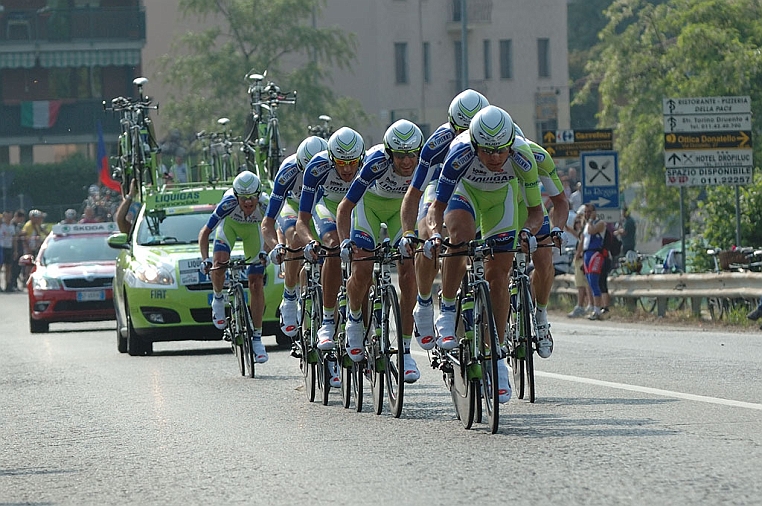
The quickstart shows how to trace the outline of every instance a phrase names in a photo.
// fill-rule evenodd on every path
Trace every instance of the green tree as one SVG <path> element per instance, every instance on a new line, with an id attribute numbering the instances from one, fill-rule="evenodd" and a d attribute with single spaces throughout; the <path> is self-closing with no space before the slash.
<path id="1" fill-rule="evenodd" d="M 759 21 L 762 11 L 759 0 L 671 0 L 661 3 L 638 0 L 615 0 L 605 13 L 609 22 L 599 35 L 601 41 L 596 49 L 597 57 L 588 63 L 585 87 L 576 100 L 582 104 L 598 86 L 601 107 L 597 125 L 615 129 L 616 147 L 620 154 L 621 182 L 624 187 L 639 187 L 645 207 L 641 211 L 652 220 L 667 224 L 676 223 L 679 217 L 679 189 L 665 185 L 662 107 L 662 99 L 666 97 L 749 95 L 752 100 L 752 110 L 762 111 L 762 25 Z M 703 188 L 686 188 L 687 199 L 693 211 Z M 753 116 L 753 131 L 759 132 L 761 124 L 760 114 Z M 721 211 L 728 222 L 734 222 L 734 212 Z M 754 157 L 759 161 L 760 151 L 757 146 Z M 756 216 L 762 215 L 761 209 L 755 209 Z M 731 198 L 727 204 L 734 206 Z"/>
<path id="2" fill-rule="evenodd" d="M 334 124 L 351 124 L 368 119 L 357 101 L 336 96 L 327 85 L 331 65 L 348 72 L 355 57 L 356 44 L 354 34 L 347 34 L 336 28 L 317 28 L 312 26 L 311 19 L 325 5 L 325 0 L 180 0 L 179 9 L 184 18 L 195 18 L 208 23 L 209 28 L 198 32 L 185 33 L 173 42 L 172 54 L 162 57 L 163 78 L 172 88 L 166 111 L 171 126 L 187 134 L 205 129 L 211 131 L 217 130 L 216 120 L 221 117 L 231 118 L 231 130 L 242 135 L 249 106 L 245 76 L 251 70 L 260 73 L 267 71 L 266 80 L 272 80 L 283 90 L 298 90 L 297 106 L 283 106 L 279 115 L 282 136 L 293 148 L 307 134 L 307 124 L 315 123 L 319 114 L 330 114 L 334 119 Z"/>

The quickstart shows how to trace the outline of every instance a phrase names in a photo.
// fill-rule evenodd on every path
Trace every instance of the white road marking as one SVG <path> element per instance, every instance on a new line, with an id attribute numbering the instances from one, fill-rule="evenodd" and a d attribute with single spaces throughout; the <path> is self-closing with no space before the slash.
<path id="1" fill-rule="evenodd" d="M 546 372 L 535 371 L 535 376 L 540 376 L 567 381 L 594 385 L 661 396 L 722 405 L 758 410 L 762 410 L 762 404 L 751 403 L 747 402 L 733 400 L 672 391 L 640 386 L 573 376 L 559 374 Z"/>
<path id="2" fill-rule="evenodd" d="M 535 375 L 538 376 L 561 380 L 606 387 L 661 396 L 728 406 L 757 410 L 762 410 L 762 404 L 705 396 L 653 388 L 581 377 L 539 371 L 535 371 Z M 426 353 L 415 350 L 411 350 L 412 354 L 427 357 Z"/>

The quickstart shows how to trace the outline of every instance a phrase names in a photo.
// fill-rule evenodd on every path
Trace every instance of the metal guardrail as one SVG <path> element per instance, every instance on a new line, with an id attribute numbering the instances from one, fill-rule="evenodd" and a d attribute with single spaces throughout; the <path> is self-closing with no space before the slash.
<path id="1" fill-rule="evenodd" d="M 635 300 L 642 297 L 655 297 L 660 300 L 658 306 L 658 315 L 664 316 L 666 309 L 666 299 L 673 297 L 693 299 L 691 304 L 694 313 L 699 313 L 701 300 L 705 298 L 758 299 L 762 297 L 762 273 L 754 272 L 720 272 L 722 273 L 628 275 L 609 277 L 608 282 L 609 293 L 611 297 Z M 577 291 L 574 282 L 574 276 L 569 274 L 555 276 L 553 293 L 577 296 Z"/>

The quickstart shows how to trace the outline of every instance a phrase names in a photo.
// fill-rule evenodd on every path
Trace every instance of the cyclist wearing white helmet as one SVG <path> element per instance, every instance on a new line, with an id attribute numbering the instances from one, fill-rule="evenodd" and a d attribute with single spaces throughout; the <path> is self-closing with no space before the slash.
<path id="1" fill-rule="evenodd" d="M 553 206 L 550 213 L 542 203 L 543 223 L 537 235 L 542 237 L 541 244 L 548 244 L 553 240 L 559 249 L 563 247 L 567 241 L 564 229 L 568 220 L 569 203 L 564 192 L 563 185 L 557 173 L 554 161 L 548 152 L 535 142 L 525 137 L 519 127 L 515 125 L 517 138 L 522 139 L 529 145 L 538 167 L 538 177 L 549 196 Z M 536 300 L 535 314 L 538 327 L 538 355 L 543 358 L 547 358 L 551 355 L 553 348 L 553 341 L 547 316 L 547 308 L 555 274 L 555 269 L 553 263 L 553 248 L 540 248 L 532 256 L 534 271 L 531 281 Z M 524 191 L 519 193 L 518 214 L 518 227 L 523 227 L 528 213 Z M 554 225 L 551 230 L 551 221 Z"/>
<path id="2" fill-rule="evenodd" d="M 247 273 L 250 295 L 250 307 L 254 328 L 252 343 L 256 362 L 263 363 L 269 359 L 264 345 L 261 340 L 264 305 L 264 271 L 268 261 L 268 254 L 264 251 L 260 227 L 268 202 L 268 196 L 262 192 L 261 183 L 258 176 L 249 171 L 243 171 L 235 177 L 232 188 L 226 191 L 210 217 L 199 233 L 199 247 L 203 262 L 203 271 L 210 274 L 214 295 L 212 302 L 212 319 L 215 326 L 220 329 L 224 329 L 226 324 L 224 307 L 223 288 L 227 263 L 237 238 L 242 238 L 245 258 L 261 260 L 249 266 Z M 213 249 L 213 258 L 209 258 L 209 239 L 212 231 L 216 231 Z M 213 265 L 218 268 L 213 271 L 209 270 Z"/>
<path id="3" fill-rule="evenodd" d="M 424 222 L 428 208 L 435 198 L 435 192 L 440 170 L 450 145 L 456 135 L 467 130 L 474 115 L 490 103 L 483 95 L 471 89 L 467 89 L 460 93 L 452 100 L 448 110 L 448 122 L 440 126 L 425 142 L 412 181 L 402 202 L 401 211 L 402 226 L 404 233 L 401 245 L 403 254 L 410 256 L 415 246 L 416 228 L 421 239 L 429 239 L 428 230 Z M 425 350 L 430 350 L 435 346 L 432 295 L 430 289 L 438 271 L 438 263 L 425 257 L 417 257 L 415 263 L 415 269 L 419 287 L 418 300 L 413 314 L 415 319 L 415 334 L 419 344 Z M 420 286 L 429 287 L 421 293 Z"/>
<path id="4" fill-rule="evenodd" d="M 266 213 L 261 226 L 266 247 L 270 252 L 270 260 L 279 266 L 288 255 L 285 253 L 284 246 L 294 249 L 304 246 L 300 241 L 296 233 L 296 224 L 305 168 L 313 156 L 327 148 L 327 142 L 320 137 L 310 136 L 303 140 L 298 147 L 296 153 L 286 158 L 282 163 L 275 177 L 274 187 L 270 197 Z M 287 262 L 283 265 L 284 275 L 284 293 L 280 308 L 281 329 L 286 336 L 293 337 L 297 334 L 297 289 L 300 267 L 298 262 Z"/>
<path id="5" fill-rule="evenodd" d="M 492 239 L 498 248 L 512 249 L 516 241 L 518 192 L 520 184 L 526 193 L 528 215 L 523 232 L 530 245 L 537 246 L 532 235 L 542 224 L 542 210 L 536 162 L 528 145 L 520 138 L 516 138 L 512 119 L 506 111 L 494 106 L 487 106 L 474 116 L 468 131 L 461 134 L 453 141 L 444 162 L 436 191 L 436 198 L 427 211 L 426 224 L 430 238 L 424 243 L 424 255 L 435 258 L 441 239 L 442 224 L 446 225 L 451 243 L 460 243 L 474 239 L 478 228 L 483 239 Z M 442 260 L 442 303 L 436 325 L 438 336 L 437 345 L 444 349 L 454 349 L 458 344 L 455 334 L 456 318 L 455 308 L 457 292 L 465 271 L 465 257 L 448 257 Z M 491 259 L 485 259 L 485 277 L 492 293 L 507 295 L 512 256 L 508 252 Z M 492 301 L 497 333 L 502 344 L 504 338 L 510 299 L 506 296 L 495 296 Z M 499 402 L 508 402 L 511 392 L 506 362 L 501 359 L 498 370 Z M 430 290 L 430 286 L 420 286 L 419 291 Z"/>
<path id="6" fill-rule="evenodd" d="M 365 146 L 362 136 L 351 128 L 343 127 L 332 134 L 328 141 L 327 150 L 315 155 L 307 165 L 305 170 L 296 229 L 301 243 L 305 244 L 303 254 L 308 260 L 317 261 L 320 246 L 335 247 L 340 244 L 336 226 L 336 214 L 339 203 L 346 194 L 365 156 Z M 324 296 L 323 311 L 324 318 L 318 334 L 321 349 L 331 349 L 336 328 L 335 319 L 336 300 L 342 279 L 340 258 L 332 257 L 324 260 L 321 273 Z M 331 383 L 333 387 L 338 383 L 338 371 L 333 367 Z M 313 215 L 316 234 L 320 242 L 316 241 L 312 226 Z"/>
<path id="7" fill-rule="evenodd" d="M 421 131 L 414 123 L 403 119 L 395 122 L 385 131 L 383 143 L 370 148 L 359 174 L 338 207 L 337 220 L 339 236 L 342 240 L 342 256 L 348 261 L 354 246 L 372 250 L 380 239 L 381 223 L 386 223 L 391 243 L 396 245 L 402 237 L 402 230 L 400 212 L 402 201 L 417 164 L 424 138 Z M 373 262 L 357 262 L 352 265 L 352 272 L 347 284 L 349 313 L 346 326 L 347 342 L 347 351 L 351 359 L 357 362 L 363 359 L 363 335 L 362 306 L 372 281 Z M 410 344 L 413 326 L 412 313 L 416 292 L 414 264 L 410 261 L 397 263 L 398 279 L 404 348 L 404 381 L 414 383 L 421 375 L 410 353 Z M 356 258 L 368 257 L 368 253 L 358 250 L 354 252 Z"/>

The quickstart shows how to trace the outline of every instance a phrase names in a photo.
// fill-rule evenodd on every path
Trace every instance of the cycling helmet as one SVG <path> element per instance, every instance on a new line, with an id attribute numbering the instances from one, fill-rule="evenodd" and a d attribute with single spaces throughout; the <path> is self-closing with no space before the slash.
<path id="1" fill-rule="evenodd" d="M 642 261 L 640 257 L 636 251 L 630 250 L 626 253 L 625 258 L 624 265 L 627 270 L 632 273 L 640 273 L 642 266 Z"/>
<path id="2" fill-rule="evenodd" d="M 65 218 L 68 219 L 75 219 L 77 216 L 77 211 L 74 209 L 70 208 L 65 211 Z"/>
<path id="3" fill-rule="evenodd" d="M 519 136 L 520 137 L 525 138 L 525 136 L 522 130 L 519 126 L 519 125 L 514 122 L 514 123 L 515 136 Z"/>
<path id="4" fill-rule="evenodd" d="M 472 142 L 475 147 L 480 147 L 492 150 L 496 150 L 510 147 L 513 143 L 515 138 L 515 130 L 513 122 L 509 114 L 501 108 L 494 106 L 487 106 L 475 115 L 469 127 L 470 137 Z"/>
<path id="5" fill-rule="evenodd" d="M 37 209 L 32 209 L 29 213 L 28 215 L 30 219 L 33 218 L 42 218 L 46 215 L 43 212 Z"/>
<path id="6" fill-rule="evenodd" d="M 296 157 L 297 164 L 302 171 L 305 168 L 314 155 L 327 149 L 327 141 L 320 137 L 316 136 L 311 136 L 304 139 L 297 148 Z"/>
<path id="7" fill-rule="evenodd" d="M 261 190 L 261 186 L 259 177 L 250 171 L 246 170 L 238 174 L 233 181 L 233 189 L 236 196 L 249 195 L 258 195 Z"/>
<path id="8" fill-rule="evenodd" d="M 393 123 L 386 131 L 384 135 L 384 144 L 386 149 L 391 152 L 396 151 L 400 151 L 404 152 L 415 151 L 421 149 L 424 140 L 421 130 L 413 123 L 405 119 L 401 119 Z"/>
<path id="9" fill-rule="evenodd" d="M 360 134 L 348 127 L 342 127 L 332 134 L 328 141 L 328 148 L 329 157 L 332 161 L 337 160 L 348 162 L 363 158 L 365 153 L 364 141 Z"/>
<path id="10" fill-rule="evenodd" d="M 471 89 L 467 89 L 456 96 L 452 101 L 449 107 L 448 114 L 448 120 L 452 126 L 464 130 L 468 128 L 475 114 L 485 107 L 489 105 L 488 100 L 481 94 Z"/>

